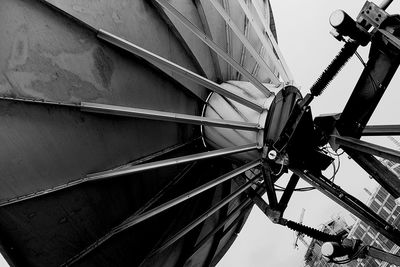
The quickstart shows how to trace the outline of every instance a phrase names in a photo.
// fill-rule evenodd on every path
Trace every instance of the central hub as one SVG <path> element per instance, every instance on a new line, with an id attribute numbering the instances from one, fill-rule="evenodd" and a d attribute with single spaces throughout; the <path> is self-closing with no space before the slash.
<path id="1" fill-rule="evenodd" d="M 242 130 L 225 128 L 208 126 L 202 126 L 202 134 L 204 142 L 207 146 L 217 149 L 252 144 L 256 143 L 261 150 L 237 154 L 230 156 L 243 161 L 250 161 L 260 158 L 260 154 L 265 144 L 264 130 L 271 105 L 275 98 L 274 93 L 280 89 L 274 85 L 268 84 L 263 85 L 272 92 L 271 96 L 267 97 L 249 82 L 239 81 L 229 81 L 221 84 L 221 87 L 240 96 L 244 96 L 249 99 L 253 100 L 256 104 L 263 107 L 263 111 L 258 112 L 237 102 L 226 98 L 216 93 L 211 93 L 208 98 L 204 106 L 202 116 L 209 118 L 217 119 L 221 120 L 254 123 L 258 125 L 258 129 L 250 130 Z"/>

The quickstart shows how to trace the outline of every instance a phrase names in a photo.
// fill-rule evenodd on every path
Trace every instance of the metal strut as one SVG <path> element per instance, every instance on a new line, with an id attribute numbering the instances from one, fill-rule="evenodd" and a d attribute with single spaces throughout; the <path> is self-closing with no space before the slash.
<path id="1" fill-rule="evenodd" d="M 340 242 L 341 238 L 339 235 L 332 235 L 310 227 L 304 225 L 290 220 L 284 220 L 282 224 L 288 227 L 288 228 L 292 230 L 308 236 L 314 239 L 316 239 L 323 242 Z"/>
<path id="2" fill-rule="evenodd" d="M 344 46 L 333 60 L 323 72 L 310 89 L 310 91 L 313 96 L 317 96 L 321 95 L 324 90 L 347 62 L 355 53 L 359 45 L 355 42 L 346 42 Z"/>
<path id="3" fill-rule="evenodd" d="M 279 207 L 275 208 L 267 204 L 261 196 L 254 190 L 250 190 L 249 195 L 252 200 L 259 208 L 273 223 L 282 225 L 287 227 L 292 230 L 306 235 L 312 238 L 319 240 L 323 242 L 340 242 L 342 238 L 338 235 L 332 235 L 310 227 L 301 224 L 293 221 L 282 218 L 282 213 L 279 209 Z M 297 175 L 293 176 L 299 178 Z"/>

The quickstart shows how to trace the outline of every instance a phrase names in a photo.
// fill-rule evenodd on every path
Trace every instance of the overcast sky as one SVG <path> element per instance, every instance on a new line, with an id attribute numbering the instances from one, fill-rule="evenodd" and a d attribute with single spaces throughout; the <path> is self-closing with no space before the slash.
<path id="1" fill-rule="evenodd" d="M 296 85 L 300 87 L 303 95 L 307 93 L 309 88 L 338 52 L 343 45 L 330 35 L 329 15 L 338 8 L 344 10 L 355 19 L 365 1 L 355 0 L 271 0 L 272 7 L 277 28 L 279 44 L 286 61 L 294 76 Z M 266 266 L 270 267 L 303 266 L 303 258 L 305 251 L 305 247 L 300 241 L 298 250 L 293 249 L 294 235 L 292 231 L 282 226 L 272 224 L 255 206 L 242 231 L 231 248 L 220 262 L 217 267 L 238 267 L 246 266 L 257 267 Z M 303 193 L 296 193 L 292 198 L 284 217 L 298 222 L 302 207 L 305 208 L 304 224 L 315 227 L 319 226 L 338 214 L 348 218 L 348 213 L 332 201 L 317 191 Z M 337 77 L 325 91 L 323 95 L 314 100 L 312 104 L 313 115 L 341 112 L 362 70 L 362 65 L 354 56 Z M 335 181 L 348 192 L 364 201 L 369 197 L 363 189 L 367 188 L 372 192 L 376 185 L 363 170 L 345 156 L 341 156 L 341 167 Z M 400 75 L 397 73 L 370 121 L 371 124 L 399 124 L 397 119 L 400 112 L 399 98 Z M 400 1 L 396 0 L 387 12 L 392 13 L 398 13 L 400 9 Z M 391 145 L 387 138 L 374 138 L 373 142 L 387 145 Z M 358 49 L 366 62 L 368 48 Z M 287 176 L 279 184 L 286 185 Z"/>

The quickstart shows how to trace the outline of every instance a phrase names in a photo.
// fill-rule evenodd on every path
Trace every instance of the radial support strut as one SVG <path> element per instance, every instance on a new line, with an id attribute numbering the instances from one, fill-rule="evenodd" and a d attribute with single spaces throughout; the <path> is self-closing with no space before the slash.
<path id="1" fill-rule="evenodd" d="M 400 135 L 400 125 L 367 125 L 364 129 L 362 133 L 363 136 L 396 136 Z"/>
<path id="2" fill-rule="evenodd" d="M 294 80 L 288 68 L 284 62 L 284 60 L 281 61 L 275 53 L 274 48 L 279 57 L 281 56 L 280 51 L 278 55 L 279 48 L 278 48 L 277 44 L 272 47 L 271 46 L 275 40 L 274 38 L 270 38 L 271 44 L 268 41 L 263 32 L 258 25 L 250 10 L 248 6 L 244 0 L 236 0 L 242 8 L 245 14 L 253 28 L 256 34 L 263 45 L 263 47 L 267 50 L 268 54 L 273 61 L 275 65 L 278 69 L 281 76 L 285 82 L 290 82 Z M 260 13 L 258 13 L 260 17 L 260 21 L 264 24 L 265 22 Z M 264 26 L 265 29 L 269 29 L 269 27 Z M 261 12 L 261 10 L 257 10 L 256 7 L 257 12 Z M 250 1 L 253 2 L 255 1 Z"/>
<path id="3" fill-rule="evenodd" d="M 81 184 L 87 181 L 86 177 L 84 177 L 79 179 L 68 182 L 67 183 L 44 189 L 24 195 L 18 196 L 14 198 L 4 200 L 0 202 L 0 207 L 1 207 L 21 202 L 27 200 L 40 197 L 49 194 L 53 193 L 73 187 Z M 196 141 L 201 139 L 201 137 L 197 137 L 184 143 L 171 146 L 157 152 L 124 165 L 117 168 L 124 168 L 141 164 L 155 159 L 159 157 L 164 156 L 175 151 L 177 151 L 191 145 Z"/>
<path id="4" fill-rule="evenodd" d="M 166 59 L 148 51 L 126 40 L 112 34 L 104 30 L 100 29 L 97 34 L 98 38 L 120 48 L 143 58 L 153 63 L 158 64 L 183 77 L 191 80 L 195 82 L 200 85 L 205 87 L 226 97 L 236 101 L 246 106 L 259 112 L 260 112 L 264 109 L 262 107 L 254 103 L 254 100 L 249 99 L 244 96 L 240 96 L 233 93 L 223 88 L 219 85 L 214 82 L 178 65 Z M 266 90 L 266 88 L 262 85 Z"/>
<path id="5" fill-rule="evenodd" d="M 258 178 L 254 178 L 246 183 L 240 187 L 234 192 L 219 202 L 213 207 L 204 213 L 170 238 L 159 247 L 149 254 L 148 258 L 164 250 L 181 238 L 201 223 L 210 217 L 219 210 L 226 205 L 245 191 L 251 187 L 253 183 Z"/>
<path id="6" fill-rule="evenodd" d="M 269 203 L 269 204 L 271 207 L 271 208 L 275 209 L 278 207 L 278 203 L 276 193 L 274 186 L 274 183 L 272 179 L 272 174 L 270 168 L 267 166 L 263 166 L 262 171 L 262 172 L 264 179 L 264 184 L 266 188 L 267 195 Z"/>
<path id="7" fill-rule="evenodd" d="M 139 214 L 135 213 L 135 214 L 128 218 L 118 225 L 113 228 L 105 235 L 98 239 L 93 243 L 89 246 L 65 262 L 63 266 L 68 266 L 76 262 L 97 248 L 102 244 L 117 234 L 122 232 L 130 228 L 139 223 L 151 218 L 156 215 L 179 204 L 192 198 L 205 191 L 210 189 L 243 173 L 247 171 L 260 165 L 261 161 L 257 160 L 246 164 L 205 184 L 198 187 L 161 205 L 149 210 L 142 212 Z"/>
<path id="8" fill-rule="evenodd" d="M 279 202 L 278 207 L 279 205 L 279 209 L 282 213 L 285 211 L 291 197 L 296 187 L 299 180 L 299 176 L 293 173 L 282 195 Z"/>
<path id="9" fill-rule="evenodd" d="M 152 110 L 111 105 L 94 103 L 82 102 L 81 105 L 81 110 L 83 111 L 97 113 L 131 117 L 174 122 L 181 123 L 186 123 L 199 125 L 203 125 L 226 128 L 246 130 L 258 131 L 259 126 L 255 123 L 244 122 L 216 119 L 190 115 L 175 113 Z"/>
<path id="10" fill-rule="evenodd" d="M 373 156 L 365 153 L 361 153 L 345 147 L 344 150 L 350 157 L 372 177 L 387 191 L 395 198 L 400 198 L 400 179 L 377 159 Z"/>
<path id="11" fill-rule="evenodd" d="M 259 65 L 263 67 L 268 73 L 269 77 L 270 76 L 273 83 L 278 84 L 280 83 L 278 78 L 265 61 L 255 49 L 247 38 L 233 21 L 229 14 L 228 14 L 220 3 L 216 0 L 209 0 L 231 29 L 239 39 L 242 43 L 243 45 L 252 56 Z M 265 47 L 266 50 L 269 47 Z"/>
<path id="12" fill-rule="evenodd" d="M 240 213 L 229 225 L 226 229 L 230 229 L 235 225 L 236 225 L 239 220 L 243 218 L 246 213 L 244 211 L 249 208 L 251 207 L 252 203 L 251 199 L 247 199 L 238 206 L 221 222 L 210 232 L 198 242 L 196 246 L 193 249 L 193 250 L 188 258 L 188 259 L 193 256 L 196 252 L 208 242 L 217 232 L 226 227 L 226 224 L 230 221 L 239 213 Z M 229 231 L 224 230 L 225 233 Z M 222 236 L 224 236 L 223 233 Z"/>
<path id="13" fill-rule="evenodd" d="M 278 57 L 278 59 L 281 63 L 284 71 L 289 81 L 293 81 L 294 79 L 287 65 L 282 53 L 274 36 L 270 28 L 270 25 L 268 25 L 266 20 L 263 17 L 262 10 L 263 10 L 259 3 L 259 0 L 253 0 L 251 1 L 258 15 L 259 19 L 263 25 L 264 29 L 272 44 L 273 48 L 273 50 L 277 53 Z"/>
<path id="14" fill-rule="evenodd" d="M 272 94 L 262 83 L 253 76 L 238 63 L 215 43 L 206 35 L 194 25 L 185 17 L 169 3 L 165 0 L 152 0 L 155 1 L 178 19 L 186 27 L 203 42 L 208 46 L 222 58 L 230 65 L 245 77 L 259 90 L 267 97 L 271 96 Z M 272 77 L 273 81 L 277 86 L 281 82 L 273 76 Z"/>
<path id="15" fill-rule="evenodd" d="M 400 152 L 396 150 L 391 149 L 377 145 L 354 138 L 350 137 L 345 137 L 335 135 L 331 137 L 334 137 L 336 144 L 361 152 L 377 156 L 391 160 L 400 163 Z"/>
<path id="16" fill-rule="evenodd" d="M 384 235 L 384 236 L 398 245 L 400 245 L 400 231 L 395 228 L 380 217 L 367 206 L 360 201 L 343 190 L 338 186 L 326 178 L 322 176 L 318 177 L 314 175 L 307 171 L 303 171 L 298 169 L 291 169 L 294 173 L 310 184 L 316 188 L 321 192 L 346 209 L 362 220 L 366 223 L 370 225 L 376 230 Z"/>
<path id="17" fill-rule="evenodd" d="M 175 165 L 194 161 L 207 159 L 224 156 L 258 149 L 258 144 L 252 144 L 248 145 L 227 148 L 206 152 L 185 156 L 174 158 L 153 162 L 133 166 L 125 168 L 115 169 L 105 171 L 91 174 L 87 175 L 86 180 L 89 181 L 94 181 L 135 173 L 154 169 L 158 168 L 171 166 Z"/>

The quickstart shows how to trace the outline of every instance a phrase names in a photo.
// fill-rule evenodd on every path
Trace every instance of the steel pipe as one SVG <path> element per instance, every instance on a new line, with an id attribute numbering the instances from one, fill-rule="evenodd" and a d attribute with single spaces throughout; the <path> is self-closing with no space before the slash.
<path id="1" fill-rule="evenodd" d="M 368 207 L 356 198 L 355 198 L 343 190 L 338 186 L 331 182 L 325 177 L 318 177 L 311 174 L 310 172 L 297 169 L 291 169 L 294 173 L 310 184 L 316 188 L 321 192 L 341 206 L 349 211 L 355 215 L 366 223 L 370 225 L 376 230 L 381 233 L 387 238 L 400 245 L 400 231 L 392 227 L 391 225 L 381 218 Z"/>
<path id="2" fill-rule="evenodd" d="M 390 264 L 390 266 L 400 266 L 400 256 L 395 254 L 390 253 L 372 246 L 369 246 L 368 245 L 366 254 L 375 259 L 379 259 Z"/>
<path id="3" fill-rule="evenodd" d="M 127 223 L 117 229 L 124 230 L 152 217 L 162 212 L 183 202 L 203 192 L 220 184 L 233 178 L 242 173 L 260 165 L 261 161 L 258 160 L 244 165 L 232 171 L 213 180 L 190 191 L 161 205 L 153 209 L 152 209 L 126 221 Z"/>
<path id="4" fill-rule="evenodd" d="M 254 100 L 249 99 L 243 96 L 239 96 L 233 93 L 228 91 L 220 86 L 214 82 L 178 65 L 164 58 L 159 56 L 136 45 L 126 40 L 112 34 L 104 30 L 100 29 L 97 34 L 98 38 L 122 49 L 132 53 L 149 61 L 153 63 L 157 63 L 179 75 L 183 77 L 191 80 L 205 87 L 226 97 L 236 101 L 246 106 L 259 112 L 263 110 L 262 107 L 254 103 Z"/>
<path id="5" fill-rule="evenodd" d="M 363 136 L 395 136 L 400 135 L 400 125 L 367 125 L 364 129 L 362 133 Z"/>
<path id="6" fill-rule="evenodd" d="M 145 109 L 127 107 L 103 104 L 83 102 L 81 104 L 81 110 L 85 112 L 89 112 L 122 116 L 148 119 L 174 122 L 181 123 L 186 123 L 200 125 L 205 125 L 209 126 L 226 128 L 235 129 L 258 131 L 259 126 L 255 123 L 243 122 L 209 118 L 198 116 L 167 112 Z"/>
<path id="7" fill-rule="evenodd" d="M 284 70 L 289 80 L 289 82 L 294 80 L 293 76 L 285 60 L 276 40 L 270 28 L 269 22 L 267 23 L 266 19 L 263 18 L 262 10 L 263 10 L 258 0 L 252 0 L 251 2 L 253 5 L 255 10 L 258 15 L 259 19 L 263 25 L 264 29 L 272 44 L 274 50 L 277 54 L 278 55 L 278 59 L 281 63 Z"/>
<path id="8" fill-rule="evenodd" d="M 296 187 L 299 180 L 299 176 L 293 173 L 279 201 L 278 207 L 279 205 L 279 210 L 283 213 L 286 209 L 290 199 Z"/>
<path id="9" fill-rule="evenodd" d="M 260 66 L 261 66 L 267 71 L 269 76 L 270 76 L 273 83 L 278 84 L 280 83 L 278 78 L 273 72 L 266 62 L 254 48 L 250 42 L 238 27 L 233 21 L 230 16 L 225 10 L 219 2 L 215 0 L 209 0 L 217 11 L 242 43 L 243 45 L 247 50 Z"/>
<path id="10" fill-rule="evenodd" d="M 31 193 L 24 195 L 18 196 L 14 198 L 4 200 L 0 202 L 0 207 L 6 206 L 28 200 L 33 198 L 37 198 L 42 196 L 63 190 L 69 188 L 79 185 L 87 181 L 86 175 L 85 177 L 65 183 L 65 184 L 58 185 L 51 188 L 44 189 Z M 181 149 L 190 145 L 201 138 L 200 136 L 182 144 L 174 145 L 152 154 L 138 160 L 125 165 L 120 166 L 121 169 L 143 163 L 149 161 L 153 159 Z"/>
<path id="11" fill-rule="evenodd" d="M 275 53 L 274 49 L 279 46 L 273 46 L 273 42 L 274 38 L 271 39 L 271 44 L 269 43 L 265 37 L 264 32 L 262 31 L 257 23 L 254 18 L 248 6 L 245 2 L 244 0 L 237 0 L 242 9 L 249 21 L 252 26 L 254 31 L 258 37 L 261 42 L 263 46 L 268 52 L 268 54 L 271 58 L 275 65 L 278 69 L 281 76 L 285 82 L 289 82 L 294 80 L 287 66 L 281 61 Z M 260 20 L 264 24 L 264 20 L 261 15 Z M 261 11 L 261 10 L 257 10 L 257 12 L 262 12 Z M 272 43 L 272 48 L 271 46 Z M 259 14 L 260 17 L 260 13 Z"/>
<path id="12" fill-rule="evenodd" d="M 208 46 L 214 51 L 230 65 L 245 77 L 259 90 L 267 97 L 271 96 L 272 94 L 262 83 L 253 76 L 238 63 L 230 56 L 216 44 L 206 35 L 194 25 L 185 17 L 169 3 L 165 0 L 153 0 L 155 1 L 178 19 L 186 27 L 203 42 Z M 277 85 L 281 83 L 276 77 L 272 76 L 271 81 Z"/>
<path id="13" fill-rule="evenodd" d="M 393 1 L 394 0 L 384 0 L 379 6 L 381 9 L 386 10 Z"/>
<path id="14" fill-rule="evenodd" d="M 237 153 L 245 152 L 258 149 L 258 144 L 250 144 L 241 146 L 227 148 L 206 152 L 185 156 L 174 158 L 153 162 L 137 165 L 130 167 L 118 169 L 114 169 L 87 175 L 86 178 L 87 181 L 94 181 L 135 173 L 154 169 L 164 167 L 171 166 L 194 161 L 207 159 L 216 157 L 225 156 Z"/>

